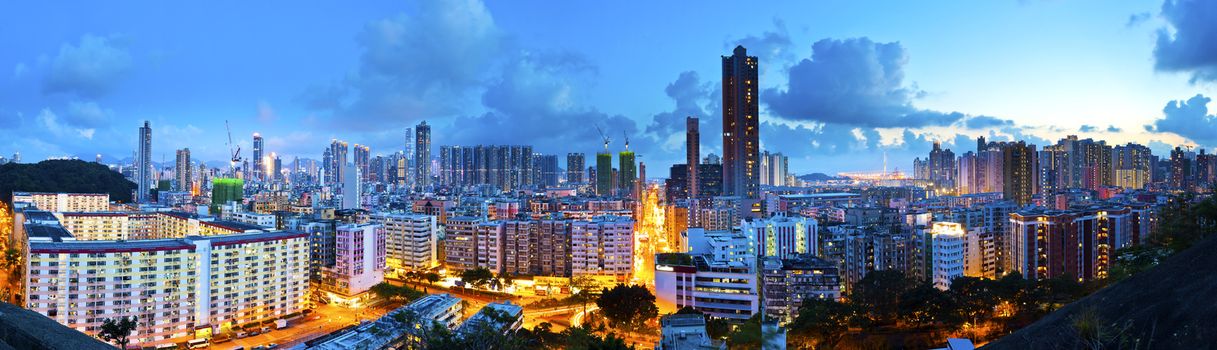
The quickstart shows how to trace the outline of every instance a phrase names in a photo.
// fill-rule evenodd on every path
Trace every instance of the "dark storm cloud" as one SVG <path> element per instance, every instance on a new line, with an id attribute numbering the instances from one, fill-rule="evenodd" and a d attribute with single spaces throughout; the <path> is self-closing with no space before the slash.
<path id="1" fill-rule="evenodd" d="M 1166 0 L 1162 6 L 1162 15 L 1171 28 L 1159 28 L 1153 54 L 1155 59 L 1155 68 L 1161 71 L 1183 72 L 1190 73 L 1192 82 L 1217 80 L 1217 1 L 1203 0 Z"/>
<path id="2" fill-rule="evenodd" d="M 97 97 L 107 94 L 120 81 L 128 76 L 132 68 L 132 58 L 120 38 L 85 34 L 77 44 L 65 43 L 61 45 L 58 52 L 50 62 L 50 69 L 44 77 L 42 89 L 43 93 L 70 93 L 85 97 Z"/>
<path id="3" fill-rule="evenodd" d="M 1198 143 L 1206 145 L 1212 145 L 1217 144 L 1217 115 L 1208 114 L 1207 104 L 1212 100 L 1202 95 L 1198 94 L 1185 101 L 1181 100 L 1167 102 L 1163 110 L 1164 118 L 1155 120 L 1153 124 L 1145 126 L 1147 130 L 1158 132 L 1167 132 L 1174 133 Z"/>
<path id="4" fill-rule="evenodd" d="M 651 122 L 646 128 L 647 132 L 662 136 L 685 131 L 685 117 L 692 116 L 707 120 L 708 115 L 706 105 L 710 103 L 711 97 L 714 91 L 712 83 L 702 82 L 697 72 L 687 71 L 680 74 L 678 78 L 665 88 L 665 94 L 675 102 L 675 109 L 654 115 Z"/>
<path id="5" fill-rule="evenodd" d="M 876 43 L 864 37 L 844 40 L 824 39 L 814 43 L 812 57 L 800 61 L 790 68 L 786 89 L 767 89 L 761 96 L 771 111 L 786 119 L 871 127 L 920 127 L 936 125 L 949 125 L 961 119 L 963 114 L 918 110 L 911 102 L 925 93 L 904 83 L 904 66 L 908 60 L 907 51 L 898 43 Z"/>

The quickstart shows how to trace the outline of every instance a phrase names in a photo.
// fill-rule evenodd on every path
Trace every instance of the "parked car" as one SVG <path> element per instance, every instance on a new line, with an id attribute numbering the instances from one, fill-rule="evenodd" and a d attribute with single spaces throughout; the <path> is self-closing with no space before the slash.
<path id="1" fill-rule="evenodd" d="M 270 343 L 266 345 L 266 349 L 270 350 L 271 349 L 276 349 L 280 346 L 276 343 Z"/>
<path id="2" fill-rule="evenodd" d="M 244 338 L 250 336 L 250 334 L 244 331 L 239 331 L 237 332 L 236 333 L 236 338 L 241 339 L 239 338 Z"/>

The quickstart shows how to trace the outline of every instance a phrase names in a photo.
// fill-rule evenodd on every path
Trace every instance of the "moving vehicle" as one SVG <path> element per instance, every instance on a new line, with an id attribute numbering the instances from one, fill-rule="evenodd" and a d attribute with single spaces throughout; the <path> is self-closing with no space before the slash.
<path id="1" fill-rule="evenodd" d="M 201 349 L 208 348 L 210 345 L 207 339 L 193 339 L 186 342 L 187 349 Z"/>

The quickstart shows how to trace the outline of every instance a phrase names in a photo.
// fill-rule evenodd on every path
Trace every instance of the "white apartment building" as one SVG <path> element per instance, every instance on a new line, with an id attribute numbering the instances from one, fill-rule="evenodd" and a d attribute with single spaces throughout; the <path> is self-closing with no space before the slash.
<path id="1" fill-rule="evenodd" d="M 620 280 L 627 280 L 632 273 L 634 253 L 634 221 L 628 217 L 608 216 L 599 216 L 590 221 L 575 221 L 572 226 L 571 241 L 571 249 L 572 253 L 571 270 L 573 276 L 613 276 Z"/>
<path id="2" fill-rule="evenodd" d="M 12 195 L 12 203 L 20 202 L 31 203 L 39 209 L 51 212 L 97 212 L 109 210 L 109 195 L 105 193 L 55 193 L 33 192 L 14 192 Z"/>
<path id="3" fill-rule="evenodd" d="M 399 272 L 428 270 L 439 265 L 437 250 L 440 229 L 437 218 L 433 215 L 406 213 L 377 213 L 370 216 L 370 220 L 384 227 L 386 234 L 386 262 L 388 269 Z"/>
<path id="4" fill-rule="evenodd" d="M 384 281 L 384 272 L 386 264 L 386 235 L 384 227 L 377 224 L 367 223 L 363 224 L 350 224 L 338 226 L 335 235 L 335 264 L 331 267 L 321 268 L 321 288 L 332 303 L 344 305 L 357 306 L 369 296 L 365 293 L 373 286 Z"/>
<path id="5" fill-rule="evenodd" d="M 276 318 L 303 310 L 307 288 L 307 235 L 295 232 L 274 232 L 128 241 L 98 240 L 75 240 L 60 226 L 34 225 L 26 228 L 28 234 L 25 287 L 25 307 L 87 334 L 96 335 L 104 318 L 138 316 L 139 322 L 131 337 L 133 345 L 156 343 L 168 339 L 222 332 L 247 323 Z"/>
<path id="6" fill-rule="evenodd" d="M 941 290 L 949 290 L 952 279 L 964 275 L 964 259 L 965 234 L 961 224 L 948 222 L 935 222 L 931 230 L 932 240 L 932 282 L 935 287 Z"/>
<path id="7" fill-rule="evenodd" d="M 779 215 L 766 219 L 742 220 L 740 229 L 753 240 L 757 242 L 761 255 L 767 257 L 777 257 L 783 259 L 787 259 L 799 254 L 818 254 L 817 239 L 818 222 L 814 219 L 800 216 L 793 217 L 783 215 Z"/>

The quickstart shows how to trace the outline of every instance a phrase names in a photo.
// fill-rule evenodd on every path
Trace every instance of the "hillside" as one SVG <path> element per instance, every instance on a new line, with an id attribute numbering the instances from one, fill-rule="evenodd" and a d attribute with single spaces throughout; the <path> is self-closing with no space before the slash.
<path id="1" fill-rule="evenodd" d="M 132 191 L 136 188 L 136 184 L 127 180 L 120 174 L 109 169 L 105 165 L 77 160 L 48 160 L 33 164 L 16 164 L 12 163 L 0 165 L 0 201 L 11 202 L 12 191 L 37 192 L 102 193 L 109 193 L 111 200 L 130 203 Z"/>
<path id="2" fill-rule="evenodd" d="M 1100 348 L 1171 349 L 1217 349 L 1217 303 L 1212 299 L 1217 293 L 1217 237 L 1211 237 L 1167 259 L 1157 266 L 1114 284 L 1051 313 L 1035 323 L 982 347 L 986 350 L 1019 349 L 1077 349 Z"/>

